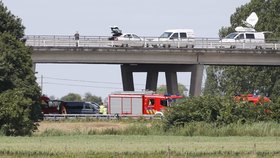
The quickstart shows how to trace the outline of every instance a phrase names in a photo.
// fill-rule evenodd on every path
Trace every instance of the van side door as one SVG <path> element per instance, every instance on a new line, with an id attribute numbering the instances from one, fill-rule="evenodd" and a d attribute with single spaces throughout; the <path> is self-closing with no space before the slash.
<path id="1" fill-rule="evenodd" d="M 240 33 L 239 35 L 235 37 L 235 41 L 239 43 L 244 43 L 245 42 L 245 38 L 244 33 Z"/>
<path id="2" fill-rule="evenodd" d="M 175 32 L 171 35 L 170 40 L 178 41 L 179 40 L 179 36 L 178 32 Z"/>

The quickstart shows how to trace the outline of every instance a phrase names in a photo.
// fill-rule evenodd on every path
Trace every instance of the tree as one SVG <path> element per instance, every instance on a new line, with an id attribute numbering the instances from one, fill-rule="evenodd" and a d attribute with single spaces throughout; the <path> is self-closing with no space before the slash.
<path id="1" fill-rule="evenodd" d="M 178 82 L 178 87 L 179 95 L 185 96 L 184 95 L 184 91 L 187 91 L 187 89 L 183 84 L 179 83 Z M 157 93 L 162 94 L 167 94 L 167 89 L 166 85 L 162 85 L 157 88 Z"/>
<path id="2" fill-rule="evenodd" d="M 82 99 L 80 95 L 78 94 L 72 93 L 71 93 L 67 94 L 67 95 L 62 97 L 61 100 L 66 101 L 82 101 Z"/>
<path id="3" fill-rule="evenodd" d="M 219 32 L 222 37 L 223 37 L 227 34 L 234 31 L 234 29 L 238 26 L 242 26 L 242 20 L 246 20 L 246 19 L 250 14 L 252 12 L 256 12 L 259 18 L 259 20 L 255 28 L 258 31 L 268 31 L 272 34 L 268 34 L 268 38 L 275 38 L 279 39 L 280 35 L 280 27 L 279 29 L 280 21 L 280 4 L 279 0 L 250 0 L 252 1 L 248 3 L 237 8 L 235 13 L 231 15 L 230 19 L 231 25 L 232 26 L 226 27 L 222 27 Z"/>
<path id="4" fill-rule="evenodd" d="M 280 67 L 258 66 L 209 66 L 207 69 L 207 78 L 205 86 L 204 94 L 215 95 L 227 94 L 231 95 L 235 93 L 253 93 L 253 91 L 258 89 L 265 94 L 269 94 L 271 98 L 274 98 L 280 94 L 279 90 L 280 84 Z M 235 27 L 242 25 L 242 20 L 246 20 L 252 11 L 256 12 L 259 18 L 259 21 L 256 25 L 255 29 L 258 31 L 268 31 L 273 32 L 267 35 L 267 38 L 272 39 L 279 39 L 280 35 L 280 0 L 252 0 L 251 2 L 244 5 L 236 9 L 236 12 L 232 15 L 230 19 L 231 23 L 231 27 L 222 27 L 219 32 L 221 37 L 223 37 L 231 32 L 233 32 Z"/>
<path id="5" fill-rule="evenodd" d="M 31 119 L 27 119 L 29 118 L 30 108 L 27 106 L 32 104 L 32 100 L 29 98 L 24 96 L 24 92 L 20 89 L 15 89 L 13 90 L 8 90 L 0 94 L 0 111 L 1 109 L 0 117 L 0 121 L 4 124 L 1 124 L 1 132 L 6 135 L 31 135 L 33 130 L 37 128 L 36 127 L 33 123 Z"/>
<path id="6" fill-rule="evenodd" d="M 2 2 L 1 0 L 0 2 L 0 33 L 8 33 L 17 38 L 18 39 L 22 38 L 24 35 L 24 31 L 25 27 L 22 24 L 22 23 L 21 19 L 15 16 L 7 9 Z"/>
<path id="7" fill-rule="evenodd" d="M 92 93 L 87 92 L 85 95 L 85 98 L 84 96 L 83 101 L 95 102 L 96 103 L 100 105 L 104 103 L 102 103 L 102 98 L 95 95 L 90 94 Z"/>
<path id="8" fill-rule="evenodd" d="M 25 46 L 25 44 L 19 40 L 23 36 L 24 28 L 21 23 L 21 20 L 10 13 L 1 1 L 0 4 L 0 108 L 1 106 L 0 115 L 0 129 L 3 134 L 8 135 L 27 135 L 32 133 L 32 131 L 36 129 L 36 122 L 40 116 L 40 106 L 39 106 L 40 89 L 36 81 L 35 75 L 32 69 L 31 50 Z"/>

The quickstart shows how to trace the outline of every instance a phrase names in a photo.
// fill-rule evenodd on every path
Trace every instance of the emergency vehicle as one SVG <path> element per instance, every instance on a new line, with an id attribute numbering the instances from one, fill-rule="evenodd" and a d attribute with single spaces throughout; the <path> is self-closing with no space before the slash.
<path id="1" fill-rule="evenodd" d="M 154 92 L 150 91 L 136 92 L 124 91 L 122 92 L 117 92 L 113 93 L 108 96 L 108 114 L 117 115 L 129 115 L 133 116 L 146 115 L 163 115 L 163 113 L 164 109 L 170 106 L 174 103 L 176 99 L 182 98 L 182 96 L 172 95 L 167 95 L 155 94 Z"/>
<path id="2" fill-rule="evenodd" d="M 262 104 L 271 102 L 271 100 L 267 97 L 263 96 L 265 97 L 259 96 L 261 95 L 251 94 L 243 94 L 235 96 L 235 101 L 243 101 L 248 102 L 256 104 L 255 105 L 259 103 Z"/>

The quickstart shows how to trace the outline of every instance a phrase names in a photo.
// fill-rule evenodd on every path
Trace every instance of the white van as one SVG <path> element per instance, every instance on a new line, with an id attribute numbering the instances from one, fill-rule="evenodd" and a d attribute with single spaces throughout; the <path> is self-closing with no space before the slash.
<path id="1" fill-rule="evenodd" d="M 254 28 L 258 21 L 258 17 L 256 13 L 254 12 L 252 12 L 246 20 L 247 21 L 243 21 L 243 24 L 247 26 L 245 27 L 239 26 L 235 28 L 235 32 L 228 35 L 220 41 L 220 47 L 223 48 L 249 48 L 262 49 L 265 43 L 265 37 L 264 32 L 256 32 L 256 30 Z"/>
<path id="2" fill-rule="evenodd" d="M 175 47 L 179 48 L 182 47 L 189 48 L 193 48 L 194 46 L 195 37 L 194 32 L 192 29 L 169 29 L 171 30 L 166 30 L 160 37 L 153 39 L 152 39 L 150 44 L 154 47 L 162 47 L 166 48 Z"/>
<path id="3" fill-rule="evenodd" d="M 238 32 L 231 33 L 224 38 L 220 41 L 221 47 L 226 48 L 250 48 L 261 49 L 265 42 L 265 37 L 264 32 L 255 32 L 255 30 L 253 29 L 247 28 L 242 28 L 240 27 L 236 28 L 236 32 L 237 30 Z"/>

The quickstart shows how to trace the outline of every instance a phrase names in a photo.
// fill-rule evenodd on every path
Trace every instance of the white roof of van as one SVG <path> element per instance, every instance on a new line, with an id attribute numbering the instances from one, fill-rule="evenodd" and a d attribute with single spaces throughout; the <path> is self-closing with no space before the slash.
<path id="1" fill-rule="evenodd" d="M 170 30 L 165 30 L 165 32 L 194 32 L 193 29 L 168 29 Z"/>

